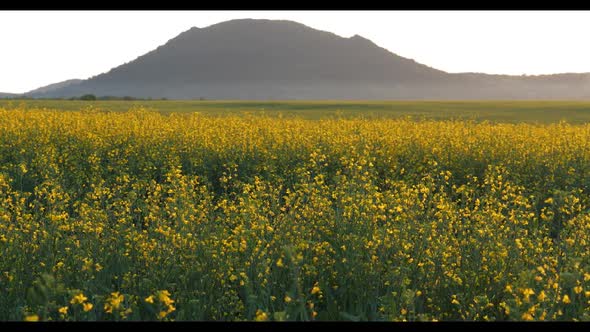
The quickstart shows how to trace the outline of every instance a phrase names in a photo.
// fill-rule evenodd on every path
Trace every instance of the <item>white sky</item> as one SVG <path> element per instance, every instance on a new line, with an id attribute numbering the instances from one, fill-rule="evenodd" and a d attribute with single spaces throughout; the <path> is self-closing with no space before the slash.
<path id="1" fill-rule="evenodd" d="M 0 11 L 0 92 L 22 93 L 46 85 L 74 78 L 85 79 L 109 70 L 148 52 L 194 26 L 203 28 L 215 23 L 238 18 L 288 19 L 302 23 L 316 29 L 328 31 L 347 37 L 358 34 L 399 55 L 447 72 L 479 72 L 495 74 L 535 75 L 568 72 L 590 72 L 590 43 L 587 36 L 590 31 L 590 11 Z"/>

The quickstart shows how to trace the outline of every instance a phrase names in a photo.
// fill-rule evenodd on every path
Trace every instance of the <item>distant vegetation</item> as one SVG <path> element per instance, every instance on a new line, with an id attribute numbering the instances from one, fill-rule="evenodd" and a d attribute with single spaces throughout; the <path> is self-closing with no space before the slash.
<path id="1" fill-rule="evenodd" d="M 160 99 L 154 98 L 140 98 L 128 96 L 122 96 L 124 97 L 116 96 L 102 96 L 96 97 L 95 95 L 91 94 L 87 94 L 80 97 L 76 97 L 68 98 L 68 100 L 95 100 L 116 101 L 128 101 L 141 100 L 145 101 L 154 100 L 168 100 L 165 98 L 158 98 Z"/>

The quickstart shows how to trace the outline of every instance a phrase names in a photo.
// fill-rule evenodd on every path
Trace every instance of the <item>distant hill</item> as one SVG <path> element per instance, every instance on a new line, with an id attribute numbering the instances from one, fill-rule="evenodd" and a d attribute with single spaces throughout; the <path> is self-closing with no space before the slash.
<path id="1" fill-rule="evenodd" d="M 82 81 L 76 81 L 63 85 L 53 85 L 32 91 L 26 94 L 35 97 L 71 97 L 91 93 L 97 96 L 130 96 L 142 98 L 196 99 L 200 98 L 213 99 L 590 99 L 590 74 L 567 74 L 532 76 L 489 75 L 476 73 L 450 74 L 397 55 L 358 35 L 348 38 L 344 38 L 329 32 L 316 30 L 299 23 L 288 21 L 241 19 L 220 23 L 204 28 L 191 28 L 154 50 L 107 72 Z"/>
<path id="2" fill-rule="evenodd" d="M 72 79 L 52 84 L 32 90 L 24 94 L 24 95 L 37 97 L 51 96 L 54 91 L 68 87 L 82 82 L 82 79 Z"/>
<path id="3" fill-rule="evenodd" d="M 9 93 L 4 93 L 0 92 L 0 98 L 14 98 L 20 95 L 17 94 Z"/>

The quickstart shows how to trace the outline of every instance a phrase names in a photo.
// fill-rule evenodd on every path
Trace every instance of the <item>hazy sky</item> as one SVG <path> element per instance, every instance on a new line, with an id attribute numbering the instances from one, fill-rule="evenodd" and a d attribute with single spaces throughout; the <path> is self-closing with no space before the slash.
<path id="1" fill-rule="evenodd" d="M 0 52 L 0 92 L 22 93 L 49 84 L 73 78 L 84 79 L 107 71 L 148 52 L 194 26 L 202 28 L 223 21 L 239 18 L 287 19 L 299 22 L 316 29 L 329 31 L 344 37 L 358 34 L 399 55 L 447 72 L 479 72 L 497 74 L 546 74 L 568 72 L 590 72 L 590 46 L 587 35 L 590 30 L 590 11 L 0 11 L 0 33 L 2 45 Z"/>

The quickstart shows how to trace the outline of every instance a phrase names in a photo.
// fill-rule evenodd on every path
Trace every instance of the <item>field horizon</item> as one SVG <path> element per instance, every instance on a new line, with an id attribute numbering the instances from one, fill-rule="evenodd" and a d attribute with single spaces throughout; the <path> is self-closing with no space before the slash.
<path id="1" fill-rule="evenodd" d="M 543 101 L 524 100 L 520 101 L 509 100 L 501 101 L 495 100 L 417 101 L 413 100 L 403 101 L 398 100 L 390 101 L 359 100 L 351 101 L 327 100 L 284 101 L 204 100 L 169 100 L 93 101 L 42 99 L 0 99 L 0 107 L 11 109 L 25 108 L 56 109 L 67 111 L 90 109 L 120 112 L 135 108 L 142 108 L 164 113 L 175 112 L 196 112 L 216 116 L 247 114 L 271 116 L 299 117 L 306 119 L 337 118 L 396 118 L 409 117 L 415 120 L 425 119 L 440 120 L 468 120 L 513 123 L 552 123 L 562 121 L 573 123 L 581 123 L 590 122 L 590 101 L 569 100 L 557 101 L 553 100 Z"/>

